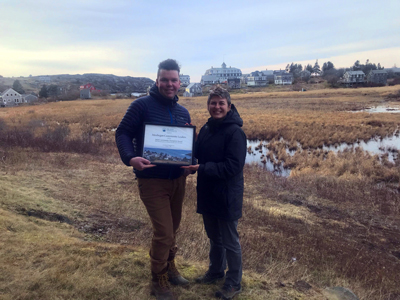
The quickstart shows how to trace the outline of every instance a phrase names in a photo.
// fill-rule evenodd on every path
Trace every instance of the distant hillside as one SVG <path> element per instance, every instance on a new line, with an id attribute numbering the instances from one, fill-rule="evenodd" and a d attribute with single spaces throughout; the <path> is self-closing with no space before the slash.
<path id="1" fill-rule="evenodd" d="M 65 74 L 57 75 L 48 75 L 24 77 L 0 77 L 0 91 L 11 86 L 15 80 L 19 80 L 23 86 L 26 92 L 32 93 L 30 92 L 38 93 L 43 84 L 49 85 L 53 84 L 68 90 L 75 89 L 79 89 L 79 86 L 88 83 L 92 83 L 96 88 L 96 89 L 109 91 L 111 93 L 122 93 L 145 92 L 149 86 L 154 84 L 154 81 L 148 78 L 142 77 L 120 76 L 109 74 L 100 74 L 88 73 L 82 75 L 78 74 L 74 75 Z"/>

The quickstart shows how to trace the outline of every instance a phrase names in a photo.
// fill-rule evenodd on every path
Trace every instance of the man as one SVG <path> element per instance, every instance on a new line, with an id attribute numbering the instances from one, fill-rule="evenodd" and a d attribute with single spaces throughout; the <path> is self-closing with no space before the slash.
<path id="1" fill-rule="evenodd" d="M 151 294 L 155 295 L 157 299 L 175 299 L 170 290 L 169 282 L 175 285 L 185 285 L 189 282 L 181 276 L 176 268 L 174 259 L 177 249 L 175 242 L 175 236 L 181 220 L 182 205 L 184 197 L 187 171 L 176 166 L 166 165 L 153 165 L 145 158 L 138 156 L 137 151 L 143 144 L 143 131 L 144 123 L 148 122 L 166 125 L 170 124 L 183 125 L 192 123 L 187 109 L 178 104 L 177 94 L 180 87 L 180 81 L 179 76 L 180 68 L 176 60 L 168 59 L 159 64 L 156 83 L 150 90 L 149 96 L 143 97 L 132 102 L 116 131 L 116 142 L 122 161 L 128 166 L 132 166 L 137 179 L 141 199 L 147 210 L 153 226 L 153 236 L 150 252 L 152 277 L 151 288 Z"/>

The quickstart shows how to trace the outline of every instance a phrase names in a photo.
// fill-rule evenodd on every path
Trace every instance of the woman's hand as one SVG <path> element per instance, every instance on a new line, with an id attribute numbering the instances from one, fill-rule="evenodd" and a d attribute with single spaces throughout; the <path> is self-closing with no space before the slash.
<path id="1" fill-rule="evenodd" d="M 183 166 L 180 167 L 182 168 L 190 171 L 194 171 L 196 172 L 199 168 L 199 164 L 195 165 Z"/>

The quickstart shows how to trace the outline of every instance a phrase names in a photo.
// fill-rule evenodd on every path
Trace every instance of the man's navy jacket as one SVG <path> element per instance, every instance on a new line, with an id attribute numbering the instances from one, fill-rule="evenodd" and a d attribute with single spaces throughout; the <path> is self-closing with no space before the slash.
<path id="1" fill-rule="evenodd" d="M 188 110 L 182 106 L 178 104 L 178 97 L 176 96 L 172 99 L 165 98 L 160 94 L 155 84 L 150 91 L 150 95 L 138 99 L 132 102 L 116 131 L 116 142 L 122 161 L 128 166 L 130 166 L 129 162 L 132 158 L 140 155 L 138 151 L 143 147 L 143 137 L 144 123 L 162 124 L 167 125 L 171 124 L 180 125 L 190 124 L 191 120 Z M 142 171 L 133 170 L 138 178 L 155 178 L 174 179 L 180 177 L 184 172 L 180 167 L 168 165 L 158 165 L 155 167 L 149 168 Z"/>

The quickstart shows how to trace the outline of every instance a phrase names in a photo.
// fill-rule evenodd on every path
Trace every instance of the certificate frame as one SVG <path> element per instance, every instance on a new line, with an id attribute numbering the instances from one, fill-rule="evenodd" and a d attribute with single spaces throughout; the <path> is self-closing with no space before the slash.
<path id="1" fill-rule="evenodd" d="M 143 140 L 143 144 L 141 150 L 141 156 L 156 165 L 162 165 L 185 166 L 192 165 L 194 158 L 194 153 L 195 135 L 196 127 L 191 125 L 184 125 L 148 123 L 144 123 Z"/>

